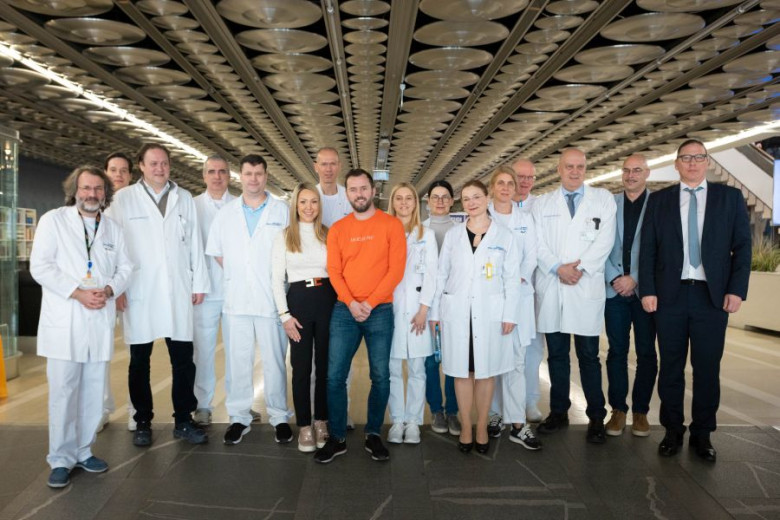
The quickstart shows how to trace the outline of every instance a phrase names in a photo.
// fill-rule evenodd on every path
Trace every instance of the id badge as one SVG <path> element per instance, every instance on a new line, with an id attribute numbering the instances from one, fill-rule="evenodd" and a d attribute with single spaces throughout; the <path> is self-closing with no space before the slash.
<path id="1" fill-rule="evenodd" d="M 588 231 L 584 231 L 581 235 L 581 239 L 584 241 L 592 242 L 596 240 L 596 235 L 595 231 L 589 230 Z"/>
<path id="2" fill-rule="evenodd" d="M 98 287 L 97 280 L 94 278 L 90 276 L 87 276 L 83 277 L 80 284 L 80 288 L 87 289 L 93 289 Z"/>
<path id="3" fill-rule="evenodd" d="M 492 262 L 492 259 L 488 259 L 488 261 L 483 265 L 482 269 L 482 273 L 486 280 L 492 280 L 492 279 L 494 275 L 494 266 Z"/>

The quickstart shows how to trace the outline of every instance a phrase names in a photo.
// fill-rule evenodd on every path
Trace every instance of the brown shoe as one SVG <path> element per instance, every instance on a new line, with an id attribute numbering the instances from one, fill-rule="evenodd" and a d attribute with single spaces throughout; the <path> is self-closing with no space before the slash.
<path id="1" fill-rule="evenodd" d="M 327 421 L 319 420 L 315 420 L 314 425 L 314 430 L 317 448 L 321 448 L 324 447 L 328 440 L 329 436 L 328 429 L 328 425 Z"/>
<path id="2" fill-rule="evenodd" d="M 650 427 L 647 418 L 647 414 L 633 413 L 632 425 L 631 429 L 634 436 L 641 437 L 645 437 L 649 436 L 650 432 Z"/>
<path id="3" fill-rule="evenodd" d="M 613 408 L 611 417 L 605 427 L 606 434 L 610 436 L 620 436 L 623 432 L 626 425 L 626 413 Z"/>

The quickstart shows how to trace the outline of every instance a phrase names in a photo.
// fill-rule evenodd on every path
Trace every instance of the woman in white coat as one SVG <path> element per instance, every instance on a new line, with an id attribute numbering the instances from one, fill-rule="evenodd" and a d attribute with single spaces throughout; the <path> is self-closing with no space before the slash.
<path id="1" fill-rule="evenodd" d="M 101 419 L 107 366 L 113 354 L 115 318 L 115 297 L 124 291 L 133 268 L 126 251 L 122 231 L 116 223 L 101 213 L 101 207 L 111 202 L 113 190 L 107 177 L 101 170 L 89 166 L 77 168 L 64 182 L 68 205 L 46 213 L 40 220 L 34 240 L 30 262 L 31 274 L 42 287 L 42 300 L 38 334 L 38 355 L 47 358 L 47 377 L 49 385 L 49 453 L 46 460 L 53 469 L 47 485 L 56 488 L 68 486 L 70 469 L 79 467 L 91 472 L 107 471 L 108 465 L 93 455 L 91 449 Z"/>
<path id="2" fill-rule="evenodd" d="M 389 214 L 399 218 L 404 225 L 407 241 L 407 251 L 404 277 L 394 290 L 393 297 L 394 328 L 390 359 L 390 387 L 389 408 L 393 423 L 388 434 L 388 442 L 416 444 L 420 442 L 420 426 L 423 422 L 426 378 L 425 359 L 433 353 L 432 340 L 428 322 L 428 312 L 435 294 L 438 257 L 438 249 L 434 232 L 421 224 L 418 195 L 409 183 L 399 183 L 391 191 Z M 403 364 L 406 359 L 408 377 L 405 401 L 404 396 Z"/>
<path id="3" fill-rule="evenodd" d="M 520 258 L 520 296 L 517 308 L 517 326 L 513 333 L 514 364 L 513 369 L 500 377 L 494 394 L 488 430 L 491 436 L 499 437 L 503 428 L 502 420 L 512 425 L 509 437 L 510 441 L 520 444 L 530 450 L 538 450 L 542 446 L 526 421 L 525 405 L 526 400 L 525 356 L 527 347 L 535 334 L 534 293 L 532 283 L 532 277 L 536 264 L 536 241 L 532 216 L 515 205 L 512 200 L 516 184 L 513 168 L 505 165 L 496 169 L 490 178 L 489 187 L 492 199 L 489 205 L 490 215 L 495 221 L 508 228 L 513 234 Z"/>
<path id="4" fill-rule="evenodd" d="M 454 377 L 462 427 L 458 447 L 464 454 L 471 450 L 476 440 L 477 452 L 486 453 L 489 447 L 487 429 L 488 415 L 494 387 L 494 377 L 512 369 L 514 360 L 511 334 L 516 326 L 519 291 L 519 257 L 512 233 L 506 228 L 494 222 L 487 213 L 488 200 L 486 187 L 480 181 L 470 181 L 464 185 L 461 194 L 462 204 L 469 217 L 465 223 L 456 226 L 447 233 L 441 250 L 437 279 L 436 300 L 442 335 L 442 364 L 444 373 Z M 476 436 L 472 435 L 471 409 L 475 402 L 477 411 Z"/>

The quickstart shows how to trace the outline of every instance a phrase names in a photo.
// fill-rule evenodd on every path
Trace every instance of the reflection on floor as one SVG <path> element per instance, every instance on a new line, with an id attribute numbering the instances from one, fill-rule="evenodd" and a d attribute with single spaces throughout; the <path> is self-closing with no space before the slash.
<path id="1" fill-rule="evenodd" d="M 193 519 L 296 518 L 370 519 L 497 518 L 780 518 L 780 357 L 779 338 L 729 328 L 721 378 L 722 398 L 718 430 L 712 437 L 720 457 L 715 465 L 702 462 L 686 448 L 673 459 L 660 459 L 655 451 L 663 433 L 657 421 L 657 397 L 651 405 L 652 435 L 647 439 L 634 438 L 628 432 L 621 438 L 610 438 L 604 447 L 585 444 L 585 405 L 578 379 L 576 359 L 572 358 L 572 427 L 558 434 L 541 437 L 545 449 L 531 453 L 503 438 L 492 442 L 488 456 L 457 453 L 455 436 L 437 435 L 425 426 L 420 446 L 392 446 L 390 463 L 376 463 L 363 451 L 361 429 L 348 435 L 349 453 L 323 468 L 293 445 L 275 445 L 269 425 L 255 426 L 238 446 L 227 447 L 221 442 L 226 420 L 223 380 L 219 379 L 210 444 L 194 447 L 172 439 L 170 420 L 170 370 L 165 348 L 155 348 L 152 375 L 156 403 L 155 442 L 151 449 L 134 448 L 126 428 L 126 349 L 119 343 L 111 374 L 117 408 L 110 425 L 98 438 L 95 453 L 109 461 L 111 472 L 99 476 L 75 470 L 71 487 L 56 492 L 45 487 L 47 442 L 46 417 L 47 390 L 44 363 L 33 356 L 23 358 L 23 376 L 9 384 L 10 398 L 0 402 L 0 519 L 183 518 Z M 354 364 L 351 413 L 356 422 L 364 423 L 368 376 L 367 362 L 362 349 Z M 262 373 L 257 367 L 255 408 L 264 412 Z M 542 410 L 547 411 L 546 366 L 542 366 Z M 218 374 L 223 374 L 222 350 L 218 355 Z M 606 341 L 602 340 L 602 362 L 606 355 Z"/>

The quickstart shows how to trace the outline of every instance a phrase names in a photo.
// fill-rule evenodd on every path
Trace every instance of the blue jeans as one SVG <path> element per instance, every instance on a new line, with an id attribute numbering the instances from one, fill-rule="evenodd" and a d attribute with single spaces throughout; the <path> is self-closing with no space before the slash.
<path id="1" fill-rule="evenodd" d="M 636 295 L 626 297 L 619 295 L 606 299 L 605 312 L 605 325 L 609 346 L 606 363 L 608 383 L 608 401 L 613 410 L 619 410 L 627 413 L 628 373 L 627 361 L 630 344 L 630 331 L 633 322 L 636 359 L 636 371 L 632 394 L 632 411 L 636 413 L 647 414 L 649 410 L 649 403 L 654 389 L 658 367 L 655 345 L 656 332 L 653 317 L 642 309 L 641 302 Z"/>
<path id="2" fill-rule="evenodd" d="M 432 414 L 444 412 L 448 415 L 455 415 L 458 411 L 458 407 L 454 387 L 454 379 L 450 376 L 445 376 L 445 382 L 444 389 L 446 402 L 443 405 L 439 370 L 440 364 L 435 361 L 434 355 L 430 355 L 425 359 L 426 381 L 426 399 Z"/>
<path id="3" fill-rule="evenodd" d="M 597 421 L 603 421 L 606 415 L 605 400 L 602 388 L 602 378 L 599 357 L 599 337 L 574 335 L 575 349 L 579 364 L 581 383 L 587 403 L 586 413 L 590 420 Z M 552 413 L 561 414 L 566 414 L 571 405 L 569 397 L 571 372 L 570 365 L 570 357 L 571 335 L 564 333 L 546 333 L 548 353 L 548 365 L 551 384 L 550 395 L 550 408 Z"/>
<path id="4" fill-rule="evenodd" d="M 327 392 L 330 436 L 343 441 L 346 437 L 347 411 L 347 390 L 346 381 L 353 358 L 363 338 L 366 343 L 370 372 L 371 388 L 368 396 L 366 434 L 380 434 L 390 393 L 390 378 L 389 363 L 394 324 L 392 303 L 381 304 L 374 308 L 366 321 L 360 323 L 355 321 L 346 304 L 338 301 L 333 309 L 330 324 L 330 340 L 328 356 L 328 369 Z"/>

